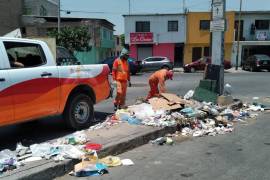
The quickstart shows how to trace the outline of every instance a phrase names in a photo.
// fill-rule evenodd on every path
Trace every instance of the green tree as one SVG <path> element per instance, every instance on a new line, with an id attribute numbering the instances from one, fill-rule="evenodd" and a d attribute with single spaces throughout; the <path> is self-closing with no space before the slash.
<path id="1" fill-rule="evenodd" d="M 88 27 L 84 26 L 80 26 L 82 27 L 67 27 L 61 28 L 61 30 L 59 34 L 56 28 L 48 32 L 48 36 L 56 38 L 56 42 L 57 46 L 61 46 L 67 48 L 70 52 L 74 53 L 74 51 L 88 51 L 92 48 L 91 47 L 89 44 L 89 42 L 91 38 L 91 36 L 89 32 Z"/>
<path id="2" fill-rule="evenodd" d="M 123 48 L 125 45 L 125 36 L 126 35 L 122 34 L 120 36 L 120 43 Z"/>

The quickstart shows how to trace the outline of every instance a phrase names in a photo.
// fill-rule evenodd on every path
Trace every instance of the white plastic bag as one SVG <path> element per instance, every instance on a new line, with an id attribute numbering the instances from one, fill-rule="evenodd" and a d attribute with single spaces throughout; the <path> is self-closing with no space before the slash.
<path id="1" fill-rule="evenodd" d="M 184 96 L 184 99 L 187 100 L 188 100 L 193 97 L 194 93 L 194 91 L 193 90 L 189 90 Z"/>

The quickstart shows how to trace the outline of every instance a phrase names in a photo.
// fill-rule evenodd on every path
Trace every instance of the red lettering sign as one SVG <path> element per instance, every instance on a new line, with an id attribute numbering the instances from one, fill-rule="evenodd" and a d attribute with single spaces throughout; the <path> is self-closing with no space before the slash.
<path id="1" fill-rule="evenodd" d="M 130 40 L 131 44 L 142 43 L 153 43 L 153 33 L 151 32 L 144 32 L 140 33 L 130 33 Z"/>

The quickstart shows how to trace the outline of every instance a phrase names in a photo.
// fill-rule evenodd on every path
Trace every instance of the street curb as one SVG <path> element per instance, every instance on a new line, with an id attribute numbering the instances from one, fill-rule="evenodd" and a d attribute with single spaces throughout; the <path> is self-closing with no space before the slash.
<path id="1" fill-rule="evenodd" d="M 50 160 L 36 167 L 31 168 L 24 171 L 19 171 L 15 173 L 8 174 L 4 176 L 0 177 L 0 179 L 4 178 L 10 180 L 16 179 L 25 180 L 32 179 L 30 180 L 51 179 L 62 176 L 74 169 L 74 165 L 81 161 L 77 160 L 66 160 L 62 162 L 57 163 L 52 160 Z M 98 152 L 100 158 L 104 157 L 108 155 L 117 155 L 145 144 L 152 140 L 165 135 L 168 133 L 172 133 L 176 131 L 176 126 L 171 127 L 167 127 L 158 129 L 153 128 L 150 132 L 146 132 L 133 136 L 132 135 L 120 140 L 119 142 L 113 142 L 108 144 L 104 146 L 102 150 Z"/>

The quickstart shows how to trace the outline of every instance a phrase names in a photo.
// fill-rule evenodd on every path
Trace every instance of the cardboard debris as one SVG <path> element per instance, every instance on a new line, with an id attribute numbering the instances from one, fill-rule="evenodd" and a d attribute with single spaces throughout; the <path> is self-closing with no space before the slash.
<path id="1" fill-rule="evenodd" d="M 219 96 L 217 99 L 217 104 L 220 106 L 225 106 L 229 105 L 233 103 L 233 97 L 231 96 L 226 96 L 222 95 L 223 96 Z"/>
<path id="2" fill-rule="evenodd" d="M 163 98 L 153 98 L 149 100 L 149 102 L 152 106 L 154 111 L 155 110 L 171 110 L 178 109 L 182 107 L 180 104 L 175 104 L 171 105 L 171 103 L 167 100 Z"/>
<path id="3" fill-rule="evenodd" d="M 166 99 L 172 104 L 170 105 L 175 104 L 186 104 L 186 101 L 183 99 L 174 94 L 166 93 L 161 93 L 161 97 L 162 96 Z"/>

